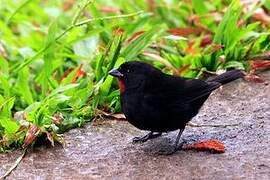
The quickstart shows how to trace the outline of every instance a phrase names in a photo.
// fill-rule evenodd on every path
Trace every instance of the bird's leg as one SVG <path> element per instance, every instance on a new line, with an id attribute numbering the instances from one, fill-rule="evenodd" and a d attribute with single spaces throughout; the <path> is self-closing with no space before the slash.
<path id="1" fill-rule="evenodd" d="M 175 146 L 174 147 L 176 151 L 178 148 L 178 144 L 182 134 L 184 130 L 185 129 L 180 129 L 176 139 L 175 142 Z"/>
<path id="2" fill-rule="evenodd" d="M 191 127 L 215 127 L 224 128 L 238 126 L 239 124 L 240 123 L 236 124 L 218 124 L 214 125 L 216 124 L 211 125 L 207 124 L 198 124 L 190 122 L 187 124 L 187 125 Z"/>
<path id="3" fill-rule="evenodd" d="M 178 145 L 179 141 L 184 130 L 185 129 L 180 129 L 175 141 L 174 148 L 173 150 L 168 152 L 167 150 L 167 152 L 161 151 L 157 154 L 162 155 L 169 155 L 173 154 L 179 150 L 183 146 L 184 142 L 180 143 L 180 145 Z"/>
<path id="4" fill-rule="evenodd" d="M 161 132 L 155 133 L 151 131 L 151 132 L 145 135 L 146 136 L 138 137 L 134 137 L 133 139 L 133 143 L 138 143 L 138 142 L 142 143 L 147 141 L 147 140 L 156 138 L 162 135 L 162 133 Z"/>

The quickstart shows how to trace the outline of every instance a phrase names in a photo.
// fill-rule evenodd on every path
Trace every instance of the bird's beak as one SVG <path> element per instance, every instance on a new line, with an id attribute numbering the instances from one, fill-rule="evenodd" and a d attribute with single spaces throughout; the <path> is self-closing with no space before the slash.
<path id="1" fill-rule="evenodd" d="M 117 69 L 113 69 L 108 72 L 108 73 L 113 76 L 118 78 L 123 77 L 123 74 Z"/>

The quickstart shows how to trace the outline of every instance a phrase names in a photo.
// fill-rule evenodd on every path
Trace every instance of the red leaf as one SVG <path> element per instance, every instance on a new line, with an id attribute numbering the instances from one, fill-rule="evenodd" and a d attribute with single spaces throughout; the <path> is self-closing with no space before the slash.
<path id="1" fill-rule="evenodd" d="M 270 61 L 264 60 L 266 61 L 251 61 L 251 65 L 252 69 L 256 70 L 261 69 L 265 69 L 270 68 Z"/>
<path id="2" fill-rule="evenodd" d="M 104 13 L 115 13 L 120 12 L 120 9 L 115 7 L 104 6 L 98 9 L 100 10 L 100 11 Z"/>
<path id="3" fill-rule="evenodd" d="M 33 124 L 31 124 L 26 134 L 25 140 L 24 141 L 24 145 L 23 143 L 22 148 L 26 148 L 26 147 L 34 142 L 40 132 L 41 131 L 39 127 Z"/>
<path id="4" fill-rule="evenodd" d="M 256 10 L 252 16 L 252 18 L 256 21 L 260 21 L 262 23 L 266 25 L 269 25 L 270 21 L 270 16 L 261 8 L 260 8 Z"/>
<path id="5" fill-rule="evenodd" d="M 54 124 L 58 125 L 62 123 L 64 119 L 63 115 L 61 114 L 63 113 L 56 113 L 52 116 L 52 120 Z"/>
<path id="6" fill-rule="evenodd" d="M 207 31 L 203 28 L 199 27 L 187 27 L 183 28 L 174 28 L 167 30 L 167 32 L 173 35 L 178 36 L 186 36 L 194 34 L 198 34 L 202 32 L 206 32 Z"/>
<path id="7" fill-rule="evenodd" d="M 214 44 L 212 45 L 211 46 L 211 51 L 210 49 L 211 53 L 213 53 L 220 49 L 224 47 L 223 45 L 219 44 Z"/>
<path id="8" fill-rule="evenodd" d="M 199 37 L 201 38 L 201 42 L 200 47 L 204 47 L 212 43 L 212 36 L 209 34 L 204 35 L 203 37 Z M 195 39 L 191 39 L 188 44 L 190 45 L 188 46 L 194 46 L 192 45 L 196 42 L 197 38 Z"/>
<path id="9" fill-rule="evenodd" d="M 182 73 L 183 74 L 190 66 L 190 64 L 187 64 L 185 65 L 178 70 L 178 71 L 180 77 Z"/>
<path id="10" fill-rule="evenodd" d="M 150 12 L 154 12 L 156 8 L 156 4 L 155 0 L 147 0 L 148 8 L 148 9 Z"/>
<path id="11" fill-rule="evenodd" d="M 114 35 L 122 35 L 124 33 L 124 29 L 117 27 L 119 28 L 114 29 L 113 32 Z"/>
<path id="12" fill-rule="evenodd" d="M 76 73 L 72 80 L 72 83 L 76 83 L 79 78 L 86 76 L 86 72 L 82 69 L 82 64 L 81 64 Z"/>
<path id="13" fill-rule="evenodd" d="M 184 146 L 183 148 L 188 150 L 191 149 L 201 151 L 211 151 L 217 153 L 224 153 L 225 151 L 225 145 L 221 142 L 215 139 L 210 139 L 212 140 L 208 140 L 204 141 L 189 145 Z"/>
<path id="14" fill-rule="evenodd" d="M 52 136 L 49 132 L 46 131 L 47 138 L 51 143 L 51 144 L 54 148 L 54 140 Z"/>
<path id="15" fill-rule="evenodd" d="M 189 48 L 188 46 L 185 50 L 185 53 L 189 54 L 194 55 L 198 53 L 199 53 L 199 52 L 198 48 L 193 48 L 191 45 Z"/>
<path id="16" fill-rule="evenodd" d="M 252 73 L 247 75 L 243 78 L 247 81 L 257 83 L 264 83 L 265 81 L 260 77 L 259 76 Z"/>
<path id="17" fill-rule="evenodd" d="M 73 68 L 70 68 L 66 70 L 61 78 L 61 81 L 68 76 L 68 74 L 72 72 L 73 70 Z"/>
<path id="18" fill-rule="evenodd" d="M 132 37 L 128 39 L 127 42 L 129 43 L 144 33 L 146 31 L 140 31 L 138 32 L 137 32 L 131 36 Z"/>
<path id="19" fill-rule="evenodd" d="M 65 2 L 64 0 L 63 6 L 63 10 L 66 11 L 70 10 L 76 2 L 76 0 L 66 0 Z"/>
<path id="20" fill-rule="evenodd" d="M 201 45 L 199 46 L 204 47 L 212 43 L 212 36 L 209 34 L 205 34 L 207 35 L 204 35 L 202 39 L 201 44 Z"/>

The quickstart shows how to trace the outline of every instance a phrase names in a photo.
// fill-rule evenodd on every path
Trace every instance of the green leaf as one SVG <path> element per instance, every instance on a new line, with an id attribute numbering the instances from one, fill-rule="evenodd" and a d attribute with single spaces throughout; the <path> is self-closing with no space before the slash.
<path id="1" fill-rule="evenodd" d="M 100 87 L 100 94 L 101 96 L 105 96 L 109 93 L 113 79 L 113 77 L 111 76 L 107 76 L 107 77 Z M 116 62 L 114 67 L 118 67 L 123 63 L 126 61 L 122 58 L 119 58 Z"/>
<path id="2" fill-rule="evenodd" d="M 7 118 L 3 118 L 3 120 L 1 117 L 0 122 L 1 126 L 5 129 L 5 134 L 10 135 L 16 132 L 16 130 L 17 132 L 20 126 L 15 122 L 14 121 Z"/>
<path id="3" fill-rule="evenodd" d="M 152 43 L 153 37 L 159 34 L 160 30 L 156 29 L 158 28 L 154 28 L 144 33 L 135 39 L 136 40 L 131 41 L 123 51 L 120 56 L 124 58 L 125 58 L 126 62 L 127 61 L 135 60 L 133 59 L 144 49 Z"/>
<path id="4" fill-rule="evenodd" d="M 56 46 L 55 40 L 56 36 L 57 28 L 57 24 L 58 23 L 54 22 L 50 25 L 48 32 L 48 34 L 45 41 L 45 46 L 43 47 L 50 47 L 46 49 L 44 53 L 44 70 L 43 72 L 41 85 L 42 87 L 42 96 L 45 97 L 47 92 L 48 88 L 49 81 L 53 66 L 52 67 L 52 62 L 55 58 L 54 54 Z"/>
<path id="5" fill-rule="evenodd" d="M 15 97 L 10 97 L 12 98 L 4 99 L 0 94 L 0 117 L 5 117 L 9 118 L 13 116 L 12 115 L 11 109 L 13 108 L 15 100 Z"/>
<path id="6" fill-rule="evenodd" d="M 69 84 L 67 85 L 58 87 L 58 88 L 53 91 L 50 95 L 50 96 L 63 92 L 74 88 L 79 86 L 79 84 Z"/>
<path id="7" fill-rule="evenodd" d="M 236 28 L 237 22 L 239 18 L 241 11 L 240 5 L 240 1 L 238 0 L 233 0 L 227 10 L 222 20 L 219 25 L 215 35 L 214 38 L 213 43 L 218 44 L 223 44 L 224 40 L 224 39 L 229 38 L 233 34 L 225 33 L 225 31 L 228 31 L 229 29 L 233 29 L 234 30 Z"/>
<path id="8" fill-rule="evenodd" d="M 31 88 L 28 81 L 29 80 L 30 72 L 29 74 L 29 69 L 28 67 L 24 67 L 18 74 L 17 85 L 17 87 L 21 95 L 29 106 L 31 104 L 33 103 L 33 99 L 32 94 L 30 88 L 31 90 Z"/>
<path id="9" fill-rule="evenodd" d="M 93 56 L 97 48 L 98 43 L 99 39 L 98 41 L 98 36 L 92 36 L 78 42 L 77 42 L 73 45 L 74 53 L 79 56 L 84 57 L 89 57 Z"/>
<path id="10" fill-rule="evenodd" d="M 230 61 L 226 63 L 225 66 L 226 69 L 230 68 L 234 68 L 238 69 L 245 70 L 245 68 L 243 64 L 243 63 L 236 61 Z"/>
<path id="11" fill-rule="evenodd" d="M 208 13 L 208 10 L 206 6 L 205 5 L 204 1 L 202 0 L 192 0 L 192 6 L 197 14 L 202 15 Z"/>

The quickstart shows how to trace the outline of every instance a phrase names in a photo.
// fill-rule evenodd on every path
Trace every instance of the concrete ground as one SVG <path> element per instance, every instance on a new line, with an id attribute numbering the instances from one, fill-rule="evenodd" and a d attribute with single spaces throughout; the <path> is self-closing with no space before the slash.
<path id="1" fill-rule="evenodd" d="M 200 124 L 240 124 L 235 127 L 220 128 L 204 127 L 187 127 L 183 134 L 182 138 L 188 143 L 193 143 L 202 140 L 213 139 L 217 139 L 223 142 L 226 147 L 226 152 L 222 154 L 213 154 L 208 152 L 188 151 L 179 151 L 171 156 L 159 155 L 156 153 L 162 150 L 171 148 L 177 132 L 173 132 L 166 134 L 159 138 L 147 142 L 143 144 L 132 144 L 131 141 L 134 136 L 142 135 L 146 133 L 139 130 L 133 127 L 125 121 L 116 121 L 106 120 L 95 126 L 88 124 L 81 128 L 74 129 L 64 134 L 67 145 L 66 149 L 59 146 L 52 148 L 39 147 L 28 153 L 16 169 L 11 174 L 7 179 L 120 179 L 199 179 L 251 179 L 270 180 L 270 174 L 270 85 L 249 83 L 239 80 L 227 85 L 213 93 L 198 115 L 192 122 Z M 0 177 L 12 165 L 21 152 L 16 151 L 8 154 L 0 154 Z M 263 74 L 264 78 L 270 83 L 270 72 Z"/>

